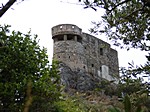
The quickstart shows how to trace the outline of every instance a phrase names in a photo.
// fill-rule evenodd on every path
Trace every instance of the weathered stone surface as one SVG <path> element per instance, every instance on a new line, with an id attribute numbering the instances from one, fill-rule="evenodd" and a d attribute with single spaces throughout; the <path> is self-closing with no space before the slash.
<path id="1" fill-rule="evenodd" d="M 109 81 L 116 80 L 119 76 L 119 72 L 118 55 L 116 50 L 112 49 L 108 43 L 89 34 L 82 32 L 82 29 L 75 25 L 69 24 L 59 24 L 61 25 L 54 26 L 52 29 L 52 37 L 54 41 L 54 52 L 53 57 L 59 61 L 61 62 L 60 67 L 62 82 L 66 87 L 67 88 L 73 88 L 79 90 L 91 90 L 98 87 L 98 83 L 100 83 L 103 78 Z"/>
<path id="2" fill-rule="evenodd" d="M 64 86 L 65 84 L 66 90 L 70 88 L 75 89 L 80 91 L 93 90 L 94 90 L 94 89 L 99 87 L 99 81 L 101 80 L 97 80 L 99 79 L 93 77 L 87 73 L 83 72 L 85 71 L 80 70 L 76 71 L 72 71 L 70 67 L 69 67 L 64 63 L 60 63 L 59 66 L 60 73 L 61 77 L 61 81 Z"/>

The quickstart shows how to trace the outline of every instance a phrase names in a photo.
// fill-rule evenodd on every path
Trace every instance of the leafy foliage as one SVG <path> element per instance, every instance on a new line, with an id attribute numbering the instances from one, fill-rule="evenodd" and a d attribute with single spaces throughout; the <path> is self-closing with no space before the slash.
<path id="1" fill-rule="evenodd" d="M 107 112 L 108 108 L 109 107 L 113 104 L 111 103 L 112 101 L 115 107 L 118 102 L 115 98 L 112 98 L 112 99 L 104 94 L 99 93 L 101 92 L 88 91 L 83 93 L 81 92 L 79 92 L 75 90 L 69 90 L 71 94 L 66 94 L 66 92 L 63 96 L 60 101 L 56 102 L 56 104 L 58 108 L 58 112 L 69 112 L 67 111 L 72 112 Z"/>
<path id="2" fill-rule="evenodd" d="M 84 106 L 81 102 L 80 103 L 78 98 L 68 97 L 67 94 L 65 94 L 60 101 L 56 102 L 57 108 L 57 112 L 86 112 Z"/>
<path id="3" fill-rule="evenodd" d="M 144 76 L 149 77 L 150 75 L 150 52 L 149 54 L 150 48 L 150 1 L 148 0 L 84 0 L 85 6 L 85 8 L 91 8 L 95 10 L 102 9 L 106 11 L 102 17 L 102 21 L 97 22 L 93 22 L 94 26 L 95 27 L 90 29 L 90 31 L 94 33 L 105 33 L 109 39 L 111 39 L 114 43 L 114 45 L 119 46 L 122 48 L 126 48 L 128 51 L 130 48 L 134 48 L 139 49 L 148 53 L 146 57 L 147 61 L 145 65 L 141 65 L 137 67 L 133 67 L 132 63 L 131 66 L 130 70 L 125 71 L 132 74 L 132 75 L 136 76 L 141 74 L 143 78 Z"/>
<path id="4" fill-rule="evenodd" d="M 124 108 L 126 112 L 142 112 L 140 111 L 148 112 L 150 109 L 148 103 L 150 100 L 149 93 L 150 95 L 149 86 L 150 86 L 149 83 L 145 82 L 144 83 L 140 77 L 134 77 L 134 78 L 133 80 L 133 76 L 135 76 L 134 72 L 130 71 L 132 70 L 127 70 L 123 69 L 122 71 L 123 75 L 120 80 L 120 83 L 118 85 L 118 90 L 117 90 L 119 94 L 117 95 L 122 98 L 123 98 Z"/>
<path id="5" fill-rule="evenodd" d="M 145 42 L 150 40 L 150 36 L 149 32 L 150 28 L 150 13 L 149 15 L 150 9 L 150 4 L 149 0 L 95 0 L 89 1 L 91 0 L 86 0 L 85 3 L 86 7 L 98 9 L 98 8 L 102 8 L 105 10 L 105 14 L 102 16 L 103 20 L 103 21 L 98 23 L 94 22 L 95 24 L 95 29 L 91 29 L 92 32 L 105 32 L 108 36 L 110 39 L 114 39 L 116 45 L 120 45 L 121 43 L 118 42 L 118 40 L 122 40 L 124 44 L 129 45 L 128 48 L 132 47 L 137 48 L 141 48 L 141 50 L 149 50 L 150 48 L 149 44 L 147 42 Z M 104 29 L 99 29 L 102 27 Z M 103 26 L 104 24 L 104 28 Z"/>
<path id="6" fill-rule="evenodd" d="M 57 62 L 55 61 L 54 60 L 52 66 L 49 65 L 48 57 L 46 53 L 46 49 L 44 48 L 41 49 L 37 41 L 37 35 L 35 35 L 32 40 L 31 37 L 30 30 L 27 34 L 23 34 L 20 32 L 16 32 L 14 31 L 10 32 L 8 26 L 3 26 L 5 27 L 0 26 L 0 59 L 0 110 L 5 111 L 10 111 L 11 109 L 11 112 L 22 111 L 24 107 L 24 105 L 28 96 L 26 91 L 28 82 L 29 83 L 31 83 L 30 97 L 31 95 L 33 100 L 32 105 L 30 109 L 30 111 L 34 112 L 35 111 L 43 111 L 48 108 L 53 110 L 54 106 L 54 102 L 58 100 L 60 95 L 60 88 L 58 72 L 57 67 Z"/>

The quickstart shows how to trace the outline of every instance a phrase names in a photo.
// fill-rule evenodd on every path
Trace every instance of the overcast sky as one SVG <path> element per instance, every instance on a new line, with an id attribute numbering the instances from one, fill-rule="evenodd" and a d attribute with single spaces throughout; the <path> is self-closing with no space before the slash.
<path id="1" fill-rule="evenodd" d="M 40 45 L 46 47 L 48 50 L 49 59 L 51 60 L 53 53 L 53 42 L 51 36 L 51 28 L 56 25 L 61 24 L 69 23 L 70 24 L 74 24 L 80 27 L 83 31 L 83 32 L 90 33 L 88 30 L 92 26 L 91 21 L 97 21 L 101 19 L 101 15 L 103 14 L 103 10 L 98 10 L 96 13 L 94 10 L 90 9 L 83 9 L 83 6 L 79 5 L 71 4 L 77 2 L 78 4 L 78 0 L 25 0 L 25 1 L 18 4 L 14 4 L 4 15 L 0 20 L 0 24 L 7 24 L 11 25 L 13 30 L 18 30 L 24 33 L 28 32 L 31 28 L 32 33 L 34 34 L 38 34 L 38 38 L 40 39 Z M 119 59 L 119 65 L 122 66 L 127 66 L 128 62 L 135 61 L 135 64 L 141 64 L 145 62 L 144 52 L 139 51 L 135 50 L 128 51 L 124 50 L 120 50 L 120 49 L 114 46 L 111 46 L 118 51 Z M 98 35 L 97 37 L 108 42 L 107 38 L 103 35 Z M 1 0 L 0 3 L 4 3 L 8 1 L 6 0 Z M 66 3 L 69 2 L 71 3 Z"/>

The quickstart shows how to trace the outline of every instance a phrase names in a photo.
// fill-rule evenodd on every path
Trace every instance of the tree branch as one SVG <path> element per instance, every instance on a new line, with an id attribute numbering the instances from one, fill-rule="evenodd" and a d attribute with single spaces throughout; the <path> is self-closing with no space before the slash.
<path id="1" fill-rule="evenodd" d="M 4 5 L 0 11 L 0 17 L 2 17 L 5 12 L 18 0 L 10 0 L 6 3 L 5 7 Z"/>
<path id="2" fill-rule="evenodd" d="M 123 1 L 114 6 L 111 10 L 107 9 L 105 10 L 109 11 L 108 14 L 112 12 L 110 11 L 112 11 L 118 7 L 119 6 L 132 0 L 126 0 L 124 1 Z"/>

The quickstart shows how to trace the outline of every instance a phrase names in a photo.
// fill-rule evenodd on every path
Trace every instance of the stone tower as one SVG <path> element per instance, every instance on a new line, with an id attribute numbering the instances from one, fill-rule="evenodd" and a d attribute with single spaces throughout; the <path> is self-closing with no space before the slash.
<path id="1" fill-rule="evenodd" d="M 75 25 L 71 24 L 59 24 L 61 25 L 54 26 L 52 29 L 52 38 L 54 42 L 54 52 L 53 57 L 58 60 L 61 61 L 71 68 L 72 71 L 82 71 L 88 74 L 94 76 L 92 77 L 103 78 L 109 80 L 113 80 L 119 77 L 119 73 L 118 56 L 117 51 L 109 47 L 111 45 L 89 34 L 85 33 L 82 32 L 82 29 Z"/>

